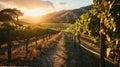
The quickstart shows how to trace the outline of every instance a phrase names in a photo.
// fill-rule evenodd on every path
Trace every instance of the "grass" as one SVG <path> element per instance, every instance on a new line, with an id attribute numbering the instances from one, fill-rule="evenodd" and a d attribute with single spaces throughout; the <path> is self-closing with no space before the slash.
<path id="1" fill-rule="evenodd" d="M 66 53 L 68 57 L 67 62 L 68 60 L 67 65 L 67 67 L 99 67 L 99 58 L 95 55 L 89 52 L 82 48 L 81 49 L 77 43 L 75 47 L 74 45 L 74 41 L 73 41 L 66 35 L 65 41 L 66 43 L 66 47 L 67 53 Z"/>
<path id="2" fill-rule="evenodd" d="M 25 65 L 29 66 L 31 63 L 31 62 L 35 61 L 39 59 L 39 55 L 41 54 L 42 50 L 38 48 L 42 45 L 43 46 L 45 46 L 41 48 L 44 49 L 45 48 L 49 49 L 53 48 L 53 44 L 54 46 L 61 34 L 62 33 L 60 33 L 55 35 L 49 39 L 48 38 L 48 42 L 46 39 L 43 43 L 43 41 L 40 41 L 39 45 L 37 47 L 35 43 L 30 43 L 29 45 L 29 49 L 28 47 L 29 52 L 27 53 L 27 57 L 26 55 L 25 46 L 23 46 L 14 50 L 12 50 L 12 58 L 11 65 L 16 65 L 25 66 L 23 65 L 27 66 Z M 7 64 L 6 60 L 7 62 L 7 53 L 4 55 L 0 55 L 0 60 L 4 60 L 1 62 L 0 61 L 0 66 L 3 66 Z"/>
<path id="3" fill-rule="evenodd" d="M 81 55 L 82 61 L 82 66 L 85 67 L 99 67 L 99 58 L 95 55 L 89 52 L 82 48 L 82 57 Z"/>
<path id="4" fill-rule="evenodd" d="M 66 50 L 66 55 L 68 56 L 67 61 L 66 65 L 67 63 L 67 67 L 81 67 L 81 65 L 80 60 L 81 62 L 80 57 L 79 48 L 76 46 L 75 48 L 74 43 L 68 36 L 67 38 L 67 34 L 65 37 L 65 42 L 66 46 L 65 44 Z"/>
<path id="5" fill-rule="evenodd" d="M 62 32 L 53 36 L 49 39 L 44 41 L 38 41 L 39 43 L 40 44 L 36 46 L 35 43 L 31 43 L 28 50 L 30 51 L 27 54 L 27 58 L 25 54 L 26 53 L 25 51 L 25 47 L 22 47 L 16 50 L 12 51 L 12 60 L 11 65 L 16 66 L 16 65 L 25 66 L 23 65 L 28 66 L 39 66 L 41 65 L 40 61 L 42 61 L 43 65 L 47 66 L 47 65 L 51 64 L 55 66 L 56 67 L 99 67 L 99 58 L 95 55 L 89 52 L 84 49 L 83 48 L 79 49 L 79 45 L 78 44 L 74 45 L 74 41 L 70 39 L 66 34 L 65 36 Z M 3 60 L 7 61 L 7 54 L 2 56 L 0 56 L 1 58 L 5 58 Z M 6 62 L 4 62 L 0 64 L 1 65 L 6 65 Z M 52 56 L 52 60 L 51 58 Z M 109 65 L 108 67 L 110 67 Z M 48 63 L 50 64 L 47 64 Z"/>
<path id="6" fill-rule="evenodd" d="M 64 30 L 72 24 L 68 23 L 41 23 L 40 26 L 44 28 L 52 29 L 57 30 Z"/>

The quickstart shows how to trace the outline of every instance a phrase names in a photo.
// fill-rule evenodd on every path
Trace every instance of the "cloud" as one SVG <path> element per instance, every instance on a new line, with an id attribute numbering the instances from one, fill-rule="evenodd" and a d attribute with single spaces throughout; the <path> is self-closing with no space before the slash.
<path id="1" fill-rule="evenodd" d="M 58 2 L 57 5 L 62 6 L 66 6 L 71 5 L 69 3 L 65 2 Z"/>
<path id="2" fill-rule="evenodd" d="M 6 8 L 5 7 L 5 6 L 1 4 L 0 5 L 0 9 Z"/>
<path id="3" fill-rule="evenodd" d="M 9 0 L 0 0 L 0 1 L 5 2 L 11 1 Z M 14 0 L 12 0 L 12 1 L 13 1 Z"/>
<path id="4" fill-rule="evenodd" d="M 47 8 L 45 9 L 50 8 L 54 8 L 53 3 L 51 1 L 37 0 L 0 0 L 0 2 L 6 3 L 6 4 L 10 4 L 10 5 L 22 8 L 32 9 L 35 8 Z M 6 6 L 7 6 L 8 5 L 6 5 Z"/>
<path id="5" fill-rule="evenodd" d="M 6 8 L 5 3 L 1 3 L 0 1 L 0 10 L 1 10 L 5 8 Z"/>

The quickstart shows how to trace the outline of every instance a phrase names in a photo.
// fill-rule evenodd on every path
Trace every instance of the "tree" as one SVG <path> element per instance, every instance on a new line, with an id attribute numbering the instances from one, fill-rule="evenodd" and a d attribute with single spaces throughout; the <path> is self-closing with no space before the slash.
<path id="1" fill-rule="evenodd" d="M 19 16 L 22 16 L 23 14 L 21 11 L 14 8 L 15 9 L 6 8 L 8 9 L 4 9 L 0 11 L 0 20 L 3 21 L 18 21 Z"/>
<path id="2" fill-rule="evenodd" d="M 8 45 L 8 62 L 11 62 L 11 54 L 12 42 L 12 38 L 11 31 L 14 31 L 16 27 L 15 26 L 13 22 L 16 21 L 18 21 L 18 16 L 22 16 L 23 14 L 20 10 L 14 9 L 4 9 L 0 11 L 0 21 L 4 22 L 2 25 L 4 30 L 0 33 L 4 32 L 6 34 L 5 37 L 6 40 Z M 12 21 L 12 22 L 11 23 L 11 21 Z"/>

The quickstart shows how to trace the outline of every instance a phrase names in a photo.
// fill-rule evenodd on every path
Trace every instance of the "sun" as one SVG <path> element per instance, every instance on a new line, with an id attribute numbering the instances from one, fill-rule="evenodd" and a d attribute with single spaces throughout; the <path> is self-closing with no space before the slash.
<path id="1" fill-rule="evenodd" d="M 28 16 L 36 17 L 40 16 L 44 14 L 44 11 L 40 9 L 33 9 L 25 11 L 25 15 Z"/>

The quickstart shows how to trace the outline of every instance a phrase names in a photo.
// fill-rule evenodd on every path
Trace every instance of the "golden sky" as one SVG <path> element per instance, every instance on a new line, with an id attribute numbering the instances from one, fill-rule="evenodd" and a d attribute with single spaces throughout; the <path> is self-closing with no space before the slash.
<path id="1" fill-rule="evenodd" d="M 24 15 L 27 16 L 32 16 L 37 17 L 35 16 L 43 15 L 47 13 L 60 10 L 71 9 L 79 8 L 83 6 L 86 6 L 92 4 L 92 0 L 0 0 L 0 10 L 4 9 L 5 8 L 15 8 L 20 9 L 23 13 L 24 11 Z"/>

